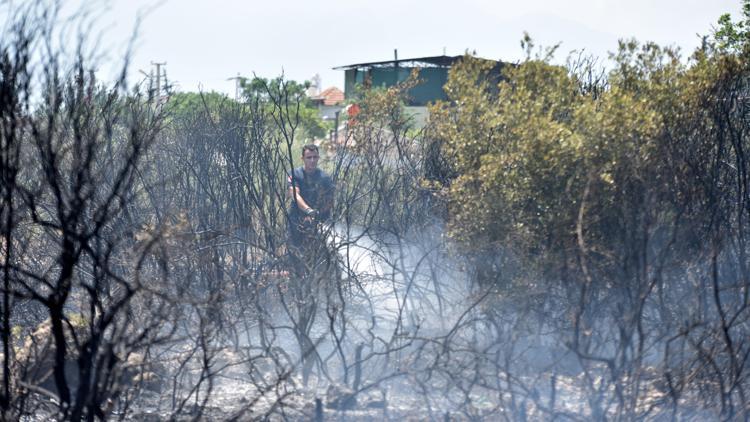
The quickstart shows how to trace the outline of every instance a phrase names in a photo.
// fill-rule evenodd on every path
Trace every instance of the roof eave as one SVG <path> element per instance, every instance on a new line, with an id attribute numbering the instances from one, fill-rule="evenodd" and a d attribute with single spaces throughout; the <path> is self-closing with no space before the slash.
<path id="1" fill-rule="evenodd" d="M 386 66 L 407 63 L 420 63 L 441 67 L 449 67 L 463 56 L 444 56 L 433 56 L 427 57 L 392 60 L 374 62 L 362 63 L 333 67 L 332 70 L 346 70 L 360 68 Z"/>

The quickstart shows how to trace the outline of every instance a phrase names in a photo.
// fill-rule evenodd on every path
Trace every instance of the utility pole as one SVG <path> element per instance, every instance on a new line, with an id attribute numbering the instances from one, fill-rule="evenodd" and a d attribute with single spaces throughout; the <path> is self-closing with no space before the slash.
<path id="1" fill-rule="evenodd" d="M 340 110 L 335 111 L 334 130 L 334 146 L 337 147 L 339 146 L 338 143 L 339 118 Z"/>
<path id="2" fill-rule="evenodd" d="M 235 101 L 239 101 L 240 91 L 240 85 L 241 81 L 243 78 L 241 77 L 239 72 L 237 72 L 237 76 L 235 77 L 231 77 L 227 79 L 229 81 L 234 80 L 235 82 Z"/>
<path id="3" fill-rule="evenodd" d="M 399 77 L 398 53 L 397 49 L 394 49 L 394 64 L 393 81 L 394 85 L 398 84 L 400 82 Z"/>
<path id="4" fill-rule="evenodd" d="M 156 86 L 154 100 L 157 105 L 160 103 L 161 95 L 161 67 L 166 65 L 166 62 L 153 62 L 152 60 L 151 64 L 156 67 Z"/>

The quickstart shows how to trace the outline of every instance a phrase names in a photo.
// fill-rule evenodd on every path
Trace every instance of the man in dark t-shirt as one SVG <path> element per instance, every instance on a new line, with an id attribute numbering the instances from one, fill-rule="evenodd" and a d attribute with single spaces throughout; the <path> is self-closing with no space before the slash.
<path id="1" fill-rule="evenodd" d="M 317 167 L 319 156 L 318 147 L 312 144 L 303 146 L 302 152 L 303 166 L 294 169 L 288 177 L 288 194 L 291 199 L 288 216 L 289 226 L 289 247 L 298 250 L 293 252 L 302 251 L 310 245 L 316 235 L 317 223 L 328 221 L 331 217 L 334 195 L 334 185 L 330 176 Z"/>

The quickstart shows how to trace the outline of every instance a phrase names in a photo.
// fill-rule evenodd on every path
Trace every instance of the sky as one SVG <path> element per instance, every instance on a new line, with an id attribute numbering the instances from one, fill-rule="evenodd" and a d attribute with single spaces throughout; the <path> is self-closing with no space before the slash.
<path id="1" fill-rule="evenodd" d="M 86 7 L 96 11 L 93 32 L 102 34 L 99 43 L 109 61 L 121 60 L 138 21 L 136 40 L 131 58 L 131 78 L 140 79 L 152 69 L 152 62 L 164 63 L 169 81 L 180 91 L 218 91 L 233 95 L 234 83 L 230 78 L 238 75 L 272 77 L 284 74 L 285 78 L 302 81 L 319 74 L 324 88 L 330 86 L 343 87 L 344 72 L 333 67 L 357 63 L 390 60 L 397 48 L 399 59 L 440 55 L 459 55 L 469 50 L 484 58 L 514 62 L 524 57 L 519 42 L 526 30 L 538 45 L 551 46 L 561 42 L 556 58 L 562 62 L 571 50 L 582 51 L 603 58 L 617 47 L 617 39 L 629 38 L 680 47 L 685 54 L 700 44 L 699 34 L 708 35 L 722 13 L 730 13 L 738 20 L 741 10 L 741 0 L 525 0 L 512 2 L 500 0 L 372 0 L 267 0 L 263 1 L 195 0 L 86 0 Z"/>

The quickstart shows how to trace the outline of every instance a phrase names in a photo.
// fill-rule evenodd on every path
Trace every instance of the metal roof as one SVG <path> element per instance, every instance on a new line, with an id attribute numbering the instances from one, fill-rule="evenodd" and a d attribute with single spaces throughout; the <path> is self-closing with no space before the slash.
<path id="1" fill-rule="evenodd" d="M 436 56 L 416 58 L 393 60 L 346 65 L 335 67 L 332 70 L 343 70 L 359 68 L 374 67 L 385 67 L 394 66 L 395 64 L 410 63 L 415 65 L 424 67 L 424 65 L 439 67 L 450 67 L 455 62 L 464 56 L 450 56 L 442 55 L 440 56 Z"/>

